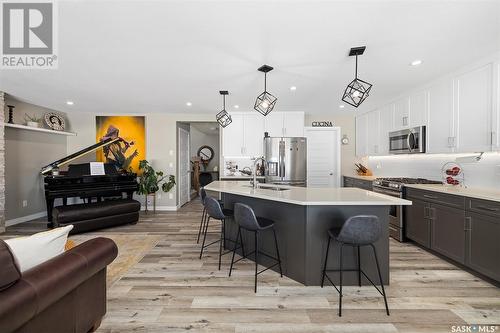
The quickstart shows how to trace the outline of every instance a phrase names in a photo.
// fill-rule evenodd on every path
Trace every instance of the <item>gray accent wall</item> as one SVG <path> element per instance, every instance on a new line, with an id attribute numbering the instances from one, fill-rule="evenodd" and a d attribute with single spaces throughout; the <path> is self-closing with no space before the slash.
<path id="1" fill-rule="evenodd" d="M 67 146 L 67 136 L 14 128 L 5 127 L 5 193 L 5 217 L 7 226 L 31 215 L 45 213 L 46 209 L 43 186 L 43 178 L 39 173 L 42 166 L 66 156 Z M 7 98 L 6 104 L 11 104 L 16 106 L 14 113 L 14 122 L 24 124 L 24 113 L 41 117 L 44 113 L 55 111 L 41 107 Z M 7 113 L 2 113 L 2 117 L 7 116 Z M 23 206 L 23 201 L 26 201 L 26 206 Z"/>

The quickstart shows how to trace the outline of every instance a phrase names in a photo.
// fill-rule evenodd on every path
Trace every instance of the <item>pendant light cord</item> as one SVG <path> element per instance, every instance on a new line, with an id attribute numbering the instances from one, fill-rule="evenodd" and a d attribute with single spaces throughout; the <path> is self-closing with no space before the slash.
<path id="1" fill-rule="evenodd" d="M 225 95 L 223 95 L 223 110 L 225 110 Z"/>
<path id="2" fill-rule="evenodd" d="M 263 73 L 265 74 L 265 79 L 264 88 L 264 92 L 267 92 L 267 72 Z"/>
<path id="3" fill-rule="evenodd" d="M 356 55 L 356 59 L 355 72 L 355 79 L 357 79 L 357 75 L 358 63 L 358 55 Z"/>

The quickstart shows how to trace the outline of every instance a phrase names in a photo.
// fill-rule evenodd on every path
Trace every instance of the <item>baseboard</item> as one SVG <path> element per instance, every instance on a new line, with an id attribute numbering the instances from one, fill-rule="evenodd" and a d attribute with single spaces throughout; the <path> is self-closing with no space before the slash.
<path id="1" fill-rule="evenodd" d="M 33 214 L 17 218 L 8 220 L 5 221 L 5 226 L 7 227 L 12 226 L 17 224 L 26 222 L 40 218 L 47 216 L 46 210 L 42 212 L 40 212 Z"/>
<path id="2" fill-rule="evenodd" d="M 176 206 L 156 206 L 156 211 L 177 211 L 178 209 L 178 207 Z M 148 205 L 148 211 L 153 211 L 153 206 Z M 143 205 L 141 205 L 141 210 L 143 211 L 145 210 L 145 206 Z"/>

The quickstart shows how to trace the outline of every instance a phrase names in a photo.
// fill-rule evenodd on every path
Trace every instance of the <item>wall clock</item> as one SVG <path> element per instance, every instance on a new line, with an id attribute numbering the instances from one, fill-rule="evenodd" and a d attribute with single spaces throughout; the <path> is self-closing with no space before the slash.
<path id="1" fill-rule="evenodd" d="M 51 129 L 59 131 L 63 131 L 65 128 L 65 121 L 64 119 L 61 115 L 51 112 L 44 114 L 44 120 L 47 126 L 49 126 Z"/>

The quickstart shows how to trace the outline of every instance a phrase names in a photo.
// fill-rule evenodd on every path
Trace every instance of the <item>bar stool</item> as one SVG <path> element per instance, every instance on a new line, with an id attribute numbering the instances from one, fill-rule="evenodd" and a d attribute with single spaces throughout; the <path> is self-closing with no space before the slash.
<path id="1" fill-rule="evenodd" d="M 204 228 L 206 220 L 208 217 L 206 214 L 205 202 L 205 198 L 207 197 L 206 191 L 202 186 L 199 191 L 199 197 L 203 207 L 202 215 L 200 223 L 199 230 L 197 238 L 197 245 L 199 242 L 202 231 Z M 228 210 L 225 212 L 232 216 L 233 215 L 232 211 Z M 219 199 L 219 203 L 223 208 L 223 202 Z"/>
<path id="2" fill-rule="evenodd" d="M 219 258 L 218 269 L 221 270 L 221 259 L 222 255 L 230 253 L 232 251 L 222 252 L 223 243 L 225 243 L 225 222 L 227 218 L 233 216 L 233 210 L 223 209 L 218 201 L 212 197 L 206 196 L 204 200 L 204 205 L 206 212 L 206 221 L 204 225 L 203 235 L 203 240 L 199 258 L 202 258 L 204 249 L 209 246 L 219 242 Z M 220 220 L 221 224 L 220 239 L 205 245 L 207 236 L 210 219 Z"/>
<path id="3" fill-rule="evenodd" d="M 252 208 L 247 205 L 239 203 L 234 204 L 234 216 L 235 220 L 238 224 L 238 231 L 232 257 L 229 274 L 231 276 L 233 265 L 237 262 L 246 258 L 248 256 L 243 252 L 243 257 L 234 262 L 235 253 L 237 249 L 238 243 L 240 241 L 243 248 L 242 229 L 255 233 L 254 234 L 255 250 L 249 254 L 255 253 L 255 273 L 254 292 L 257 293 L 257 276 L 267 270 L 279 264 L 280 275 L 283 277 L 280 257 L 276 234 L 274 227 L 274 222 L 268 219 L 256 217 Z M 276 250 L 277 258 L 271 256 L 263 252 L 259 251 L 259 233 L 266 230 L 272 230 L 273 232 Z M 261 254 L 276 261 L 276 263 L 258 272 L 258 262 L 259 254 Z"/>
<path id="4" fill-rule="evenodd" d="M 347 219 L 342 228 L 334 228 L 327 231 L 329 236 L 325 259 L 322 276 L 321 286 L 323 288 L 325 276 L 339 293 L 339 318 L 342 314 L 342 276 L 344 271 L 354 271 L 358 272 L 358 283 L 361 287 L 361 273 L 371 283 L 384 298 L 385 305 L 387 316 L 389 313 L 388 304 L 380 270 L 378 258 L 374 243 L 380 238 L 382 229 L 381 224 L 377 216 L 371 215 L 357 215 Z M 360 246 L 370 246 L 373 250 L 381 287 L 381 291 L 361 268 L 360 253 Z M 344 245 L 357 247 L 357 269 L 343 269 L 342 252 Z M 327 269 L 328 254 L 330 246 L 330 242 L 332 239 L 340 243 L 339 260 L 340 269 Z M 339 288 L 334 284 L 327 274 L 327 272 L 340 272 L 340 281 Z"/>

